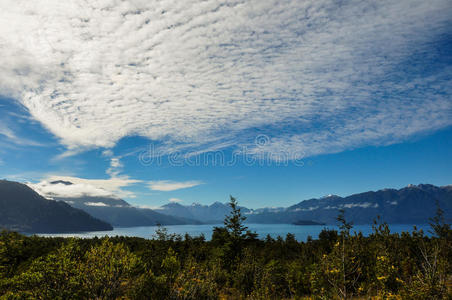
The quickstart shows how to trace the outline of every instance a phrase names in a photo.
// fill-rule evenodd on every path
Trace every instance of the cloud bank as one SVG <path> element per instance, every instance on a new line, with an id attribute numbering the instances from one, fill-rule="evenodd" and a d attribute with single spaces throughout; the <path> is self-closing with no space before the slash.
<path id="1" fill-rule="evenodd" d="M 66 176 L 51 176 L 38 183 L 28 183 L 27 185 L 43 196 L 47 198 L 63 197 L 66 198 L 75 198 L 87 196 L 96 197 L 102 197 L 121 198 L 132 197 L 135 195 L 131 192 L 123 189 L 123 188 L 141 181 L 130 179 L 126 177 L 118 178 L 112 178 L 103 180 L 99 179 L 88 179 Z M 66 184 L 63 182 L 71 183 L 73 184 Z"/>
<path id="2" fill-rule="evenodd" d="M 71 151 L 99 147 L 112 147 L 121 138 L 130 135 L 140 135 L 163 144 L 167 152 L 179 149 L 202 151 L 227 147 L 250 146 L 252 151 L 277 153 L 295 151 L 308 155 L 336 152 L 364 145 L 382 145 L 397 142 L 413 135 L 452 125 L 451 41 L 452 7 L 449 0 L 353 1 L 244 0 L 174 1 L 116 1 L 2 0 L 0 6 L 0 93 L 15 97 Z M 253 144 L 257 132 L 271 137 L 271 143 L 257 147 Z M 112 161 L 112 170 L 118 166 Z"/>

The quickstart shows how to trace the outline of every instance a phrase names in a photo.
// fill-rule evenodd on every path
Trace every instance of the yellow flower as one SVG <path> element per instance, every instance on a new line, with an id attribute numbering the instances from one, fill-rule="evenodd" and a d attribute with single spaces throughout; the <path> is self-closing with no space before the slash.
<path id="1" fill-rule="evenodd" d="M 380 276 L 376 278 L 378 279 L 376 280 L 381 280 L 379 281 L 384 280 L 386 279 L 386 276 Z"/>
<path id="2" fill-rule="evenodd" d="M 333 273 L 339 273 L 339 270 L 335 268 L 333 269 L 332 269 L 328 272 Z"/>

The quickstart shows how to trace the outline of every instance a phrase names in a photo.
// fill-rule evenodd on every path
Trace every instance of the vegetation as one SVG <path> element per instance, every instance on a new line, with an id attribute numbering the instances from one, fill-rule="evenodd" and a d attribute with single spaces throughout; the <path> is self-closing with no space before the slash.
<path id="1" fill-rule="evenodd" d="M 171 235 L 162 227 L 158 230 L 154 239 L 150 240 L 132 237 L 97 238 L 89 239 L 29 237 L 13 232 L 3 231 L 0 235 L 0 299 L 218 299 L 370 299 L 452 299 L 451 289 L 452 259 L 452 234 L 450 225 L 445 223 L 440 209 L 432 221 L 432 237 L 428 237 L 421 231 L 415 229 L 410 233 L 392 234 L 386 224 L 375 221 L 373 234 L 365 238 L 361 233 L 352 233 L 353 227 L 346 220 L 342 211 L 339 216 L 340 231 L 324 230 L 316 241 L 309 238 L 307 242 L 298 242 L 292 234 L 274 239 L 269 236 L 261 241 L 243 225 L 244 218 L 235 198 L 231 197 L 230 205 L 233 211 L 225 220 L 224 227 L 215 228 L 210 242 L 202 237 Z"/>

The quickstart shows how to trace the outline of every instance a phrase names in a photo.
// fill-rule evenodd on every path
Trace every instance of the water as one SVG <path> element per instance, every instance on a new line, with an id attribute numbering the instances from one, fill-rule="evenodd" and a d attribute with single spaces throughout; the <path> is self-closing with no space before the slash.
<path id="1" fill-rule="evenodd" d="M 298 241 L 306 241 L 309 236 L 316 239 L 321 231 L 325 228 L 338 230 L 338 226 L 328 225 L 314 225 L 300 226 L 289 224 L 246 224 L 250 230 L 257 233 L 261 239 L 265 238 L 268 234 L 274 238 L 280 236 L 285 237 L 288 233 L 292 233 Z M 129 236 L 145 238 L 151 238 L 155 237 L 155 232 L 158 226 L 144 226 L 140 227 L 118 227 L 111 231 L 99 231 L 76 233 L 54 234 L 38 234 L 39 236 L 60 237 L 75 237 L 86 238 L 110 236 Z M 172 225 L 164 226 L 170 234 L 175 233 L 183 236 L 187 233 L 192 236 L 199 236 L 203 233 L 208 241 L 211 237 L 214 226 L 223 226 L 223 224 L 217 224 L 215 225 Z M 388 226 L 392 233 L 411 232 L 414 225 L 393 224 Z M 352 230 L 357 232 L 361 231 L 366 236 L 372 233 L 372 225 L 355 225 Z M 426 235 L 430 229 L 430 225 L 416 225 L 418 230 L 422 229 Z"/>

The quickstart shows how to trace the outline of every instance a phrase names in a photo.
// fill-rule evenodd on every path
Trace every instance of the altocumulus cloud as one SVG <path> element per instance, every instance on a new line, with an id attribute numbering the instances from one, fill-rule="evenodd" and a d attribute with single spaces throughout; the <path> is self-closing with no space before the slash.
<path id="1" fill-rule="evenodd" d="M 1 0 L 0 8 L 0 92 L 18 100 L 71 151 L 99 147 L 111 147 L 124 136 L 137 135 L 162 141 L 167 150 L 182 149 L 196 151 L 235 146 L 251 146 L 250 150 L 277 153 L 285 151 L 298 151 L 307 155 L 336 152 L 349 148 L 370 144 L 379 145 L 397 142 L 417 133 L 439 129 L 452 124 L 450 41 L 452 6 L 449 0 L 351 1 L 248 0 L 172 1 L 119 1 Z M 253 147 L 256 128 L 270 136 L 271 143 Z"/>

